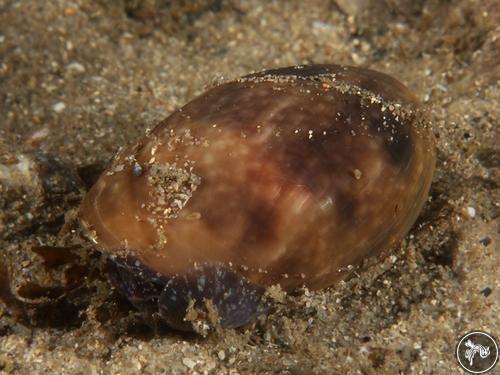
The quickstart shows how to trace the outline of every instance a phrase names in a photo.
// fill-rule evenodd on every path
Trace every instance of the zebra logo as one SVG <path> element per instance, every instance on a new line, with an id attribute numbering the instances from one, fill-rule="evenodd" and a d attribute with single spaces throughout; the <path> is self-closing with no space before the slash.
<path id="1" fill-rule="evenodd" d="M 456 348 L 456 356 L 459 364 L 466 372 L 474 374 L 483 374 L 493 369 L 497 363 L 498 357 L 498 346 L 496 341 L 491 334 L 480 331 L 472 331 L 461 337 Z"/>

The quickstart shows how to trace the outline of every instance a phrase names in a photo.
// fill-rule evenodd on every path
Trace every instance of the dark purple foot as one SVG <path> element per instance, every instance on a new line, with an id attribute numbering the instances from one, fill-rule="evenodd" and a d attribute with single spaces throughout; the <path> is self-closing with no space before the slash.
<path id="1" fill-rule="evenodd" d="M 167 280 L 153 277 L 151 271 L 142 268 L 134 265 L 134 260 L 121 259 L 119 260 L 110 260 L 108 264 L 108 272 L 111 282 L 119 292 L 127 298 L 148 320 L 152 319 L 154 314 L 158 313 L 158 308 L 157 304 L 158 298 L 167 281 Z"/>
<path id="2" fill-rule="evenodd" d="M 211 309 L 215 310 L 218 323 L 222 328 L 236 328 L 254 319 L 264 311 L 261 301 L 264 289 L 251 284 L 247 279 L 225 266 L 221 265 L 202 265 L 184 274 L 173 277 L 166 285 L 159 298 L 158 303 L 160 315 L 171 327 L 185 331 L 193 331 L 193 321 L 191 321 L 189 311 L 195 311 L 196 320 L 200 319 L 205 321 L 209 324 L 213 324 L 214 313 Z"/>
<path id="3" fill-rule="evenodd" d="M 224 265 L 202 265 L 183 274 L 168 279 L 153 272 L 137 264 L 134 259 L 122 259 L 109 260 L 108 269 L 111 282 L 144 316 L 148 322 L 156 323 L 157 317 L 173 328 L 184 331 L 195 331 L 194 322 L 206 322 L 209 326 L 217 324 L 224 328 L 234 328 L 244 325 L 266 311 L 261 301 L 264 289 L 256 286 L 240 275 Z"/>

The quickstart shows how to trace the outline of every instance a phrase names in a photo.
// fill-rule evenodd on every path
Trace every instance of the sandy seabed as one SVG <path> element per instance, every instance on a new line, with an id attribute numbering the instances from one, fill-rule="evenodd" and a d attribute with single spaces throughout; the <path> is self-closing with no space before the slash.
<path id="1" fill-rule="evenodd" d="M 8 374 L 271 374 L 440 374 L 461 373 L 453 354 L 459 337 L 473 329 L 499 334 L 499 231 L 500 137 L 499 132 L 500 22 L 498 1 L 490 0 L 437 0 L 239 1 L 207 0 L 191 1 L 77 0 L 25 1 L 0 0 L 0 241 L 1 261 L 0 294 L 6 303 L 0 303 L 0 372 Z M 215 83 L 267 68 L 309 63 L 334 63 L 369 67 L 395 76 L 413 90 L 430 111 L 437 139 L 438 161 L 428 205 L 406 239 L 385 261 L 366 266 L 356 276 L 324 292 L 303 291 L 294 296 L 277 295 L 272 314 L 242 329 L 216 332 L 204 338 L 169 331 L 153 332 L 129 304 L 113 290 L 103 273 L 99 256 L 74 244 L 71 230 L 61 238 L 60 232 L 70 223 L 83 194 L 119 147 L 133 142 L 164 117 Z"/>

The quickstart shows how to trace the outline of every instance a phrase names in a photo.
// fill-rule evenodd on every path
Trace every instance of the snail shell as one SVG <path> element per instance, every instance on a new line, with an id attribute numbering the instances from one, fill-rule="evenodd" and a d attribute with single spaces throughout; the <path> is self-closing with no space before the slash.
<path id="1" fill-rule="evenodd" d="M 260 297 L 266 287 L 276 284 L 289 291 L 304 285 L 312 289 L 324 288 L 345 277 L 345 268 L 381 252 L 403 238 L 416 219 L 427 197 L 435 165 L 434 135 L 414 95 L 395 78 L 368 69 L 331 65 L 309 65 L 269 70 L 212 88 L 171 115 L 136 144 L 119 152 L 82 202 L 80 216 L 88 234 L 100 248 L 114 260 L 112 275 L 115 284 L 138 306 L 148 305 L 174 327 L 189 330 L 191 325 L 184 317 L 189 304 L 199 306 L 203 300 L 211 300 L 218 313 L 222 327 L 236 327 L 258 315 Z"/>

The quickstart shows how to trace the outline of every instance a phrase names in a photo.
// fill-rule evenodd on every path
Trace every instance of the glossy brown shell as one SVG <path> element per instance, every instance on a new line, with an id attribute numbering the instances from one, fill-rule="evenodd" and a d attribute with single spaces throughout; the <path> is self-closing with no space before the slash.
<path id="1" fill-rule="evenodd" d="M 417 100 L 404 85 L 390 76 L 366 69 L 333 65 L 313 65 L 277 69 L 251 75 L 210 89 L 167 118 L 136 144 L 120 151 L 83 200 L 80 216 L 87 232 L 101 250 L 118 258 L 133 258 L 143 266 L 167 278 L 187 273 L 197 264 L 223 264 L 260 288 L 279 283 L 287 292 L 303 285 L 313 289 L 330 286 L 345 275 L 345 268 L 389 248 L 404 237 L 416 219 L 427 197 L 435 165 L 434 139 L 428 123 L 418 108 Z"/>

